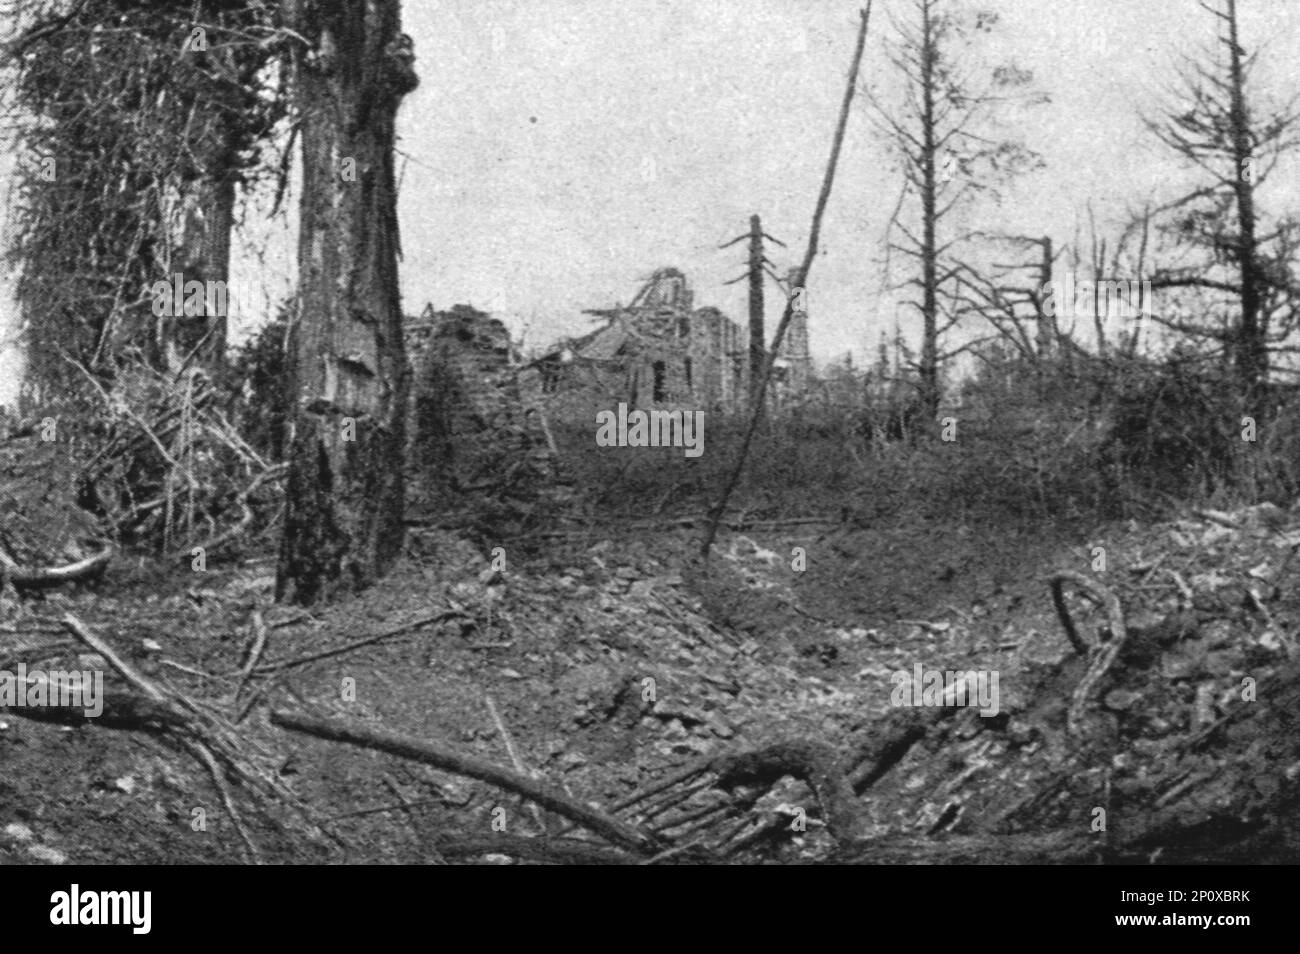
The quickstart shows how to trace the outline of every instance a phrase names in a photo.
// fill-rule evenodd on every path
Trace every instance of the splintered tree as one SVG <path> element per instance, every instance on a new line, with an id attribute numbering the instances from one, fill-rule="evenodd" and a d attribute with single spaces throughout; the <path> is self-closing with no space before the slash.
<path id="1" fill-rule="evenodd" d="M 1269 367 L 1270 342 L 1290 332 L 1291 327 L 1273 327 L 1273 312 L 1279 311 L 1294 322 L 1296 296 L 1288 265 L 1295 246 L 1296 222 L 1285 222 L 1261 239 L 1256 195 L 1282 155 L 1298 145 L 1295 101 L 1269 107 L 1251 92 L 1250 79 L 1257 57 L 1247 54 L 1241 43 L 1237 0 L 1222 0 L 1217 8 L 1201 4 L 1220 24 L 1218 54 L 1188 62 L 1180 72 L 1176 102 L 1161 119 L 1147 121 L 1150 132 L 1192 166 L 1207 173 L 1212 180 L 1165 207 L 1161 230 L 1182 247 L 1199 252 L 1193 264 L 1157 272 L 1152 288 L 1188 288 L 1229 295 L 1237 300 L 1239 314 L 1234 324 L 1225 329 L 1183 323 L 1175 327 L 1193 337 L 1218 342 L 1230 357 L 1244 405 L 1257 414 L 1262 410 Z"/>
<path id="2" fill-rule="evenodd" d="M 277 596 L 306 605 L 364 587 L 382 575 L 399 554 L 403 538 L 403 453 L 410 372 L 405 350 L 397 271 L 399 244 L 393 157 L 396 115 L 401 99 L 417 85 L 410 39 L 400 32 L 400 0 L 283 0 L 284 22 L 306 41 L 291 54 L 303 163 L 300 221 L 298 314 L 291 340 L 291 398 L 286 522 L 278 567 Z"/>
<path id="3" fill-rule="evenodd" d="M 1014 141 L 997 138 L 992 126 L 993 108 L 1022 94 L 1033 76 L 1014 66 L 996 66 L 982 88 L 971 88 L 965 55 L 976 34 L 992 31 L 997 15 L 983 11 L 964 17 L 950 0 L 912 0 L 909 21 L 894 21 L 895 36 L 886 53 L 903 85 L 900 105 L 890 105 L 875 91 L 868 94 L 872 117 L 900 159 L 905 182 L 891 226 L 902 238 L 891 242 L 890 249 L 908 257 L 917 271 L 901 285 L 918 293 L 908 303 L 919 310 L 923 321 L 918 371 L 920 407 L 933 418 L 941 403 L 940 370 L 945 362 L 972 345 L 968 342 L 952 351 L 942 351 L 942 340 L 960 319 L 958 279 L 967 268 L 955 255 L 957 248 L 976 233 L 955 234 L 949 226 L 952 214 L 978 193 L 995 189 L 998 182 L 1034 166 L 1037 156 Z M 910 223 L 904 221 L 913 213 L 905 209 L 909 200 L 919 205 Z"/>

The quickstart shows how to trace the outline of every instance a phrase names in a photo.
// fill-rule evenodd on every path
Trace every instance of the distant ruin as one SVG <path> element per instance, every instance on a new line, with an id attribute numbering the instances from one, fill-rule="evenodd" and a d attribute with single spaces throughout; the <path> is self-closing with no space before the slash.
<path id="1" fill-rule="evenodd" d="M 659 268 L 627 305 L 585 311 L 605 322 L 585 335 L 563 341 L 522 369 L 521 386 L 548 404 L 564 403 L 564 397 L 610 402 L 622 401 L 634 406 L 662 405 L 728 411 L 744 407 L 749 386 L 748 343 L 745 330 L 714 307 L 694 308 L 694 294 L 685 275 L 676 268 Z M 773 394 L 777 402 L 806 389 L 810 375 L 806 315 L 798 312 L 793 319 L 775 365 Z"/>
<path id="2" fill-rule="evenodd" d="M 533 361 L 523 362 L 503 322 L 465 303 L 440 312 L 428 305 L 420 316 L 406 319 L 406 341 L 414 377 L 408 429 L 416 495 L 422 486 L 436 497 L 442 490 L 512 492 L 555 478 L 557 452 L 548 421 L 591 424 L 591 410 L 618 406 L 724 412 L 745 408 L 749 386 L 748 341 L 744 330 L 715 307 L 694 308 L 694 294 L 684 274 L 675 268 L 660 268 L 645 282 L 628 305 L 587 311 L 602 323 L 586 335 L 564 340 Z M 810 375 L 805 314 L 795 315 L 775 366 L 771 397 L 778 406 L 808 388 Z"/>

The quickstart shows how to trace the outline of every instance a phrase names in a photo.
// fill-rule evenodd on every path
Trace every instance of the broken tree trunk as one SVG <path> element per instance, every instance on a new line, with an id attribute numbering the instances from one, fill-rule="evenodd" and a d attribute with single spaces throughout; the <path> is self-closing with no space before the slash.
<path id="1" fill-rule="evenodd" d="M 312 46 L 292 54 L 303 150 L 303 187 L 300 222 L 298 319 L 291 341 L 292 394 L 286 522 L 277 575 L 277 598 L 308 604 L 368 586 L 384 574 L 401 551 L 403 535 L 405 411 L 410 380 L 397 278 L 399 243 L 393 158 L 395 116 L 402 97 L 416 85 L 408 39 L 400 32 L 400 0 L 325 0 L 311 5 L 284 0 L 286 19 Z"/>

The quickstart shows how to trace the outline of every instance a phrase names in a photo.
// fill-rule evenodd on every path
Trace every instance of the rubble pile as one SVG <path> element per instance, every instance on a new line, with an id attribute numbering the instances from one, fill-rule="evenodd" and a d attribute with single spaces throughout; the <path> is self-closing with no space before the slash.
<path id="1" fill-rule="evenodd" d="M 1110 570 L 1094 577 L 1121 599 L 1126 641 L 1088 695 L 1089 724 L 1072 733 L 1067 712 L 1089 665 L 1056 633 L 1008 626 L 1000 641 L 1013 648 L 1002 672 L 1001 714 L 989 720 L 968 709 L 934 719 L 864 799 L 877 836 L 904 834 L 936 839 L 933 853 L 913 860 L 1055 861 L 1296 860 L 1300 836 L 1294 829 L 1300 767 L 1296 703 L 1300 688 L 1294 637 L 1300 627 L 1300 516 L 1268 504 L 1231 513 L 1200 511 L 1193 517 L 1127 532 L 1107 542 Z M 1103 612 L 1073 597 L 1071 611 L 1095 654 L 1115 635 Z M 867 750 L 901 713 L 857 725 Z M 1036 858 L 1030 833 L 1053 850 Z M 953 658 L 953 670 L 988 665 Z M 856 860 L 888 860 L 864 848 Z M 943 838 L 951 838 L 955 850 L 944 857 Z"/>

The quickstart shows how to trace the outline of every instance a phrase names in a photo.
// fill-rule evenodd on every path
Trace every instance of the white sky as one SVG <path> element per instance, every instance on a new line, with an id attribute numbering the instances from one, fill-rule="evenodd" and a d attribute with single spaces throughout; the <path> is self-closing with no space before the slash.
<path id="1" fill-rule="evenodd" d="M 406 0 L 403 24 L 414 40 L 422 84 L 404 103 L 399 123 L 404 304 L 408 313 L 465 302 L 499 315 L 532 347 L 591 327 L 581 310 L 629 300 L 642 278 L 661 265 L 680 267 L 695 286 L 697 305 L 714 304 L 739 321 L 746 309 L 744 284 L 722 285 L 744 269 L 744 248 L 716 246 L 745 230 L 751 212 L 791 248 L 774 256 L 785 266 L 800 258 L 826 159 L 855 35 L 860 0 Z M 1047 168 L 1008 192 L 1002 208 L 973 208 L 970 225 L 1069 240 L 1089 198 L 1103 223 L 1146 200 L 1177 195 L 1179 170 L 1142 130 L 1137 110 L 1155 112 L 1174 55 L 1212 44 L 1217 23 L 1192 0 L 987 0 L 1004 15 L 990 54 L 1031 70 L 1052 104 L 1009 116 L 1010 126 L 1046 157 Z M 811 345 L 815 357 L 826 360 L 850 350 L 868 361 L 882 329 L 892 330 L 898 308 L 882 291 L 881 263 L 886 221 L 898 197 L 899 179 L 857 100 L 809 287 Z M 1300 4 L 1288 0 L 1240 0 L 1248 49 L 1267 41 L 1258 84 L 1268 94 L 1300 85 Z M 292 223 L 262 223 L 250 212 L 254 246 L 272 241 L 263 261 L 246 250 L 236 276 L 280 289 L 291 286 Z M 905 16 L 911 0 L 877 0 L 862 81 L 890 84 L 879 43 L 890 31 L 886 11 Z M 1263 200 L 1270 212 L 1293 206 L 1290 179 Z M 769 332 L 780 314 L 774 287 L 768 286 Z M 0 402 L 6 399 L 13 366 L 0 364 Z M 917 322 L 903 311 L 904 331 Z"/>

